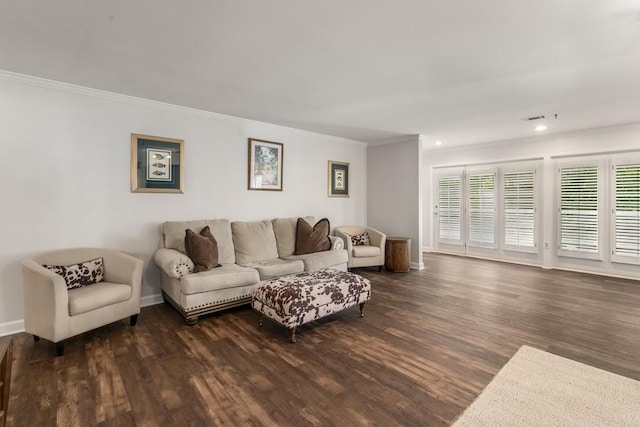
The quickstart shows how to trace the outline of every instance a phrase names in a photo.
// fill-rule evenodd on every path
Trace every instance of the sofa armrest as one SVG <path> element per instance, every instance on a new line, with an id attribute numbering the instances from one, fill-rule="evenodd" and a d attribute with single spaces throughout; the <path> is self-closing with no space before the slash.
<path id="1" fill-rule="evenodd" d="M 172 278 L 179 279 L 187 274 L 193 273 L 195 266 L 192 260 L 186 255 L 174 249 L 164 248 L 159 248 L 154 255 L 154 260 L 157 266 L 168 276 Z"/>
<path id="2" fill-rule="evenodd" d="M 386 240 L 386 235 L 375 228 L 367 227 L 367 231 L 369 234 L 370 245 L 380 247 L 383 251 L 385 246 Z"/>
<path id="3" fill-rule="evenodd" d="M 142 260 L 116 250 L 105 250 L 103 257 L 105 265 L 104 267 L 105 281 L 113 283 L 124 284 L 132 286 L 134 293 L 140 293 L 143 267 L 144 263 Z"/>
<path id="4" fill-rule="evenodd" d="M 26 259 L 22 262 L 23 280 L 24 323 L 26 331 L 55 342 L 66 337 L 68 333 L 68 294 L 66 284 L 63 277 L 44 267 L 32 259 Z"/>
<path id="5" fill-rule="evenodd" d="M 344 249 L 344 243 L 342 238 L 335 236 L 329 236 L 329 237 L 331 241 L 331 250 L 337 250 Z"/>
<path id="6" fill-rule="evenodd" d="M 343 246 L 350 254 L 352 250 L 352 242 L 350 236 L 346 233 L 340 230 L 335 230 L 336 237 L 343 241 Z"/>

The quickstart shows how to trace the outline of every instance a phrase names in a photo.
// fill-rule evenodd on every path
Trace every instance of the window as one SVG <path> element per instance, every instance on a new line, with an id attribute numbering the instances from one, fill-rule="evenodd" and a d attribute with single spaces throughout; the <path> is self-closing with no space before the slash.
<path id="1" fill-rule="evenodd" d="M 612 255 L 615 261 L 624 262 L 640 263 L 640 164 L 613 164 L 614 184 L 614 193 L 613 226 L 614 230 Z"/>
<path id="2" fill-rule="evenodd" d="M 561 167 L 559 171 L 560 177 L 559 226 L 559 248 L 559 255 L 590 258 L 597 258 L 599 251 L 599 204 L 598 200 L 599 192 L 599 168 L 597 164 L 588 166 Z"/>
<path id="3" fill-rule="evenodd" d="M 529 159 L 509 163 L 466 166 L 454 166 L 434 169 L 434 246 L 437 251 L 524 260 L 532 262 L 541 261 L 539 249 L 540 233 L 539 229 L 540 213 L 537 204 L 541 203 L 539 193 L 541 159 Z"/>
<path id="4" fill-rule="evenodd" d="M 516 248 L 536 248 L 535 227 L 535 216 L 536 212 L 534 186 L 535 180 L 535 170 L 525 171 L 505 172 L 503 175 L 504 229 L 504 242 L 505 246 L 511 249 Z"/>
<path id="5" fill-rule="evenodd" d="M 461 220 L 462 216 L 461 201 L 461 176 L 443 176 L 438 179 L 438 203 L 437 207 L 438 211 L 439 227 L 439 239 L 444 241 L 457 242 L 461 242 Z"/>
<path id="6" fill-rule="evenodd" d="M 495 235 L 496 206 L 495 185 L 496 173 L 493 172 L 489 173 L 478 173 L 470 174 L 468 180 L 469 191 L 468 196 L 468 238 L 469 244 L 476 246 L 485 246 L 494 247 L 496 242 Z"/>

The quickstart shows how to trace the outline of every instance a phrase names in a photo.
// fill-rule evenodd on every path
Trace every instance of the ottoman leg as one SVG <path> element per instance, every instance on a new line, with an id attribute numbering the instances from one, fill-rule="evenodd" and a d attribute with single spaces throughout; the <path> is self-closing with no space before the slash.
<path id="1" fill-rule="evenodd" d="M 289 335 L 291 343 L 296 343 L 296 328 L 294 327 L 289 329 Z"/>
<path id="2" fill-rule="evenodd" d="M 263 319 L 264 315 L 261 313 L 260 312 L 259 321 L 259 326 L 262 327 L 263 325 Z"/>
<path id="3" fill-rule="evenodd" d="M 364 310 L 366 302 L 365 304 L 364 302 L 359 304 L 360 309 L 360 313 L 361 317 L 364 317 Z"/>

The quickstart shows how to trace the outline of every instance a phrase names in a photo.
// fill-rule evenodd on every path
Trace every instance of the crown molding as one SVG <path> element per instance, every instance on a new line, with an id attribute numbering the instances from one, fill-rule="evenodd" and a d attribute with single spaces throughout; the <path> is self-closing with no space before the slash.
<path id="1" fill-rule="evenodd" d="M 197 117 L 201 117 L 243 124 L 252 123 L 278 130 L 284 130 L 309 135 L 321 135 L 339 142 L 366 147 L 368 143 L 336 136 L 330 135 L 249 119 L 212 112 L 133 96 L 63 82 L 44 78 L 17 73 L 0 69 L 0 81 L 17 83 L 47 89 L 55 90 L 73 94 L 129 104 L 154 109 Z"/>
<path id="2" fill-rule="evenodd" d="M 190 115 L 195 115 L 230 120 L 242 120 L 242 119 L 234 117 L 181 106 L 117 93 L 104 90 L 91 88 L 83 86 L 12 72 L 4 70 L 0 70 L 0 80 L 54 90 L 117 102 L 122 102 L 130 104 L 169 111 L 186 113 Z"/>
<path id="3" fill-rule="evenodd" d="M 420 134 L 411 134 L 409 135 L 402 135 L 384 139 L 369 143 L 368 146 L 371 147 L 408 142 L 415 142 L 420 141 Z"/>

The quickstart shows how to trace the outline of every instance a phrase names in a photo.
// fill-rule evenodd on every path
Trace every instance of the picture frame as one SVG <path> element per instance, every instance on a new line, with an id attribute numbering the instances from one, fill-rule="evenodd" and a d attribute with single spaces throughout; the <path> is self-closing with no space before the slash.
<path id="1" fill-rule="evenodd" d="M 349 197 L 349 163 L 333 161 L 328 161 L 328 197 Z"/>
<path id="2" fill-rule="evenodd" d="M 184 193 L 184 165 L 183 140 L 138 134 L 131 134 L 131 192 L 142 193 Z"/>
<path id="3" fill-rule="evenodd" d="M 283 187 L 283 156 L 284 144 L 277 142 L 249 138 L 248 143 L 248 190 L 276 191 L 282 191 Z"/>

